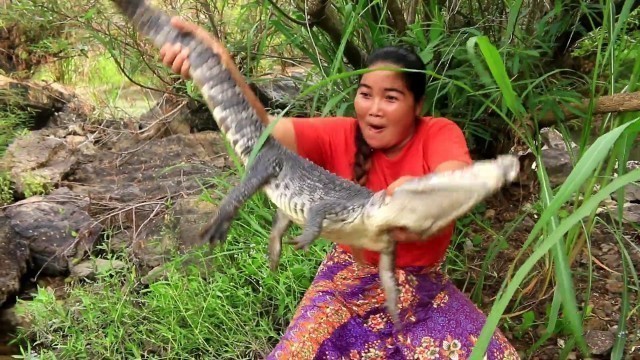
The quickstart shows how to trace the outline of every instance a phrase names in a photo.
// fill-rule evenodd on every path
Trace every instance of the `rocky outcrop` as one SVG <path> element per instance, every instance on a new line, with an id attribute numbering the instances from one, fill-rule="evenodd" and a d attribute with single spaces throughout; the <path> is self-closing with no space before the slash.
<path id="1" fill-rule="evenodd" d="M 56 112 L 47 126 L 15 139 L 9 146 L 4 157 L 0 161 L 0 170 L 9 177 L 18 201 L 6 206 L 0 214 L 0 304 L 19 291 L 21 279 L 25 276 L 67 276 L 72 273 L 75 278 L 91 277 L 106 265 L 93 258 L 97 253 L 96 246 L 105 240 L 110 242 L 106 248 L 130 251 L 142 273 L 160 265 L 175 251 L 184 251 L 198 244 L 197 230 L 202 223 L 210 219 L 214 208 L 212 204 L 199 198 L 210 179 L 229 169 L 231 165 L 221 134 L 216 131 L 146 132 L 148 127 L 131 125 L 138 120 L 108 121 L 98 124 L 89 122 L 71 112 Z M 148 114 L 140 122 L 148 125 L 156 120 Z"/>
<path id="2" fill-rule="evenodd" d="M 544 144 L 541 149 L 541 157 L 548 175 L 551 186 L 556 187 L 562 185 L 573 170 L 573 165 L 577 156 L 578 146 L 571 141 L 566 142 L 562 135 L 556 130 L 549 128 L 541 129 L 541 137 Z M 620 200 L 616 193 L 611 194 L 611 198 L 603 203 L 598 213 L 607 217 L 607 213 L 617 218 L 618 204 L 622 203 L 623 212 L 622 217 L 623 221 L 630 224 L 640 223 L 640 185 L 631 183 L 624 187 L 624 197 Z M 640 167 L 640 161 L 629 161 L 627 164 L 627 172 Z M 532 155 L 529 149 L 528 151 L 519 153 L 519 155 L 524 157 Z M 535 171 L 535 162 L 532 167 Z"/>
<path id="3" fill-rule="evenodd" d="M 89 216 L 89 199 L 75 194 L 66 188 L 60 188 L 45 196 L 33 196 L 17 203 L 6 210 L 4 216 L 8 219 L 11 230 L 15 232 L 17 241 L 28 245 L 32 265 L 43 275 L 58 276 L 68 273 L 70 265 L 74 259 L 80 259 L 92 250 L 103 227 Z"/>
<path id="4" fill-rule="evenodd" d="M 10 296 L 16 296 L 20 288 L 20 281 L 23 275 L 27 272 L 30 256 L 29 248 L 27 242 L 20 238 L 10 225 L 10 220 L 4 216 L 0 216 L 0 305 L 6 302 Z"/>
<path id="5" fill-rule="evenodd" d="M 42 275 L 55 276 L 66 275 L 74 262 L 91 252 L 103 227 L 94 221 L 88 214 L 89 201 L 65 188 L 60 188 L 45 196 L 33 196 L 12 205 L 0 214 L 0 304 L 19 291 L 21 278 L 30 268 Z"/>

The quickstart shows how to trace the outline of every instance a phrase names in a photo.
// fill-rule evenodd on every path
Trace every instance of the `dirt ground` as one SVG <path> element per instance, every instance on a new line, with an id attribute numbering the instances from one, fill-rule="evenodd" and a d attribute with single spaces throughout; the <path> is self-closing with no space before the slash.
<path id="1" fill-rule="evenodd" d="M 586 300 L 593 309 L 583 325 L 588 344 L 595 353 L 593 359 L 608 359 L 618 325 L 624 284 L 621 255 L 617 239 L 602 226 L 597 226 L 589 239 L 591 246 L 591 262 L 585 246 L 573 263 L 572 269 L 578 306 L 581 310 Z M 553 281 L 554 269 L 544 267 L 548 264 L 540 260 L 523 283 L 517 295 L 522 294 L 517 307 L 509 306 L 503 315 L 509 318 L 501 321 L 512 324 L 505 334 L 520 352 L 528 349 L 539 340 L 546 328 L 546 311 L 551 305 L 555 285 Z M 488 265 L 484 263 L 493 239 L 483 226 L 473 225 L 469 237 L 478 234 L 484 237 L 479 249 L 466 255 L 469 267 L 467 278 L 458 280 L 457 285 L 472 289 L 485 265 L 482 308 L 488 315 L 504 278 L 530 233 L 535 223 L 532 218 L 525 218 L 506 239 L 506 245 Z M 499 234 L 521 215 L 523 206 L 532 201 L 537 194 L 531 189 L 514 186 L 488 200 L 484 219 L 492 230 Z M 625 359 L 640 359 L 640 318 L 637 313 L 637 291 L 630 290 L 629 299 L 631 317 L 627 320 Z M 531 359 L 557 359 L 563 351 L 562 347 L 570 336 L 552 336 L 531 355 Z M 535 320 L 532 326 L 518 336 L 513 331 L 522 321 L 522 314 L 528 311 L 535 312 Z M 627 245 L 627 249 L 636 272 L 640 271 L 640 253 Z M 640 234 L 629 225 L 624 233 L 636 246 L 640 246 Z M 579 352 L 569 352 L 569 359 L 582 359 Z M 518 260 L 519 265 L 531 251 L 530 247 Z M 629 275 L 629 286 L 635 288 L 633 277 Z M 594 273 L 589 285 L 589 265 Z"/>

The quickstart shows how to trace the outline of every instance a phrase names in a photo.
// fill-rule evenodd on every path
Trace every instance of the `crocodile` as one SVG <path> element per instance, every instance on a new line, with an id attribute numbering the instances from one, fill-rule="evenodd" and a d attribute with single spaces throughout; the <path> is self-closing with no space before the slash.
<path id="1" fill-rule="evenodd" d="M 398 293 L 395 275 L 395 243 L 388 230 L 397 227 L 403 227 L 426 238 L 464 214 L 481 201 L 515 179 L 520 168 L 516 156 L 502 155 L 490 160 L 477 161 L 463 169 L 426 175 L 405 182 L 390 195 L 383 191 L 375 192 L 324 169 L 283 146 L 271 136 L 262 137 L 269 122 L 266 110 L 244 80 L 228 52 L 220 41 L 200 29 L 202 36 L 178 30 L 170 25 L 171 16 L 143 0 L 112 0 L 121 13 L 125 15 L 136 30 L 145 36 L 159 49 L 166 43 L 178 43 L 189 49 L 190 76 L 201 93 L 219 128 L 244 166 L 245 173 L 239 184 L 230 190 L 222 200 L 212 221 L 201 230 L 202 240 L 215 246 L 224 242 L 233 221 L 242 205 L 260 190 L 278 207 L 271 228 L 268 246 L 269 267 L 274 271 L 278 265 L 285 232 L 293 222 L 303 227 L 301 234 L 286 242 L 298 250 L 305 250 L 319 237 L 333 242 L 380 253 L 378 269 L 386 307 L 396 329 L 401 326 L 398 305 Z"/>

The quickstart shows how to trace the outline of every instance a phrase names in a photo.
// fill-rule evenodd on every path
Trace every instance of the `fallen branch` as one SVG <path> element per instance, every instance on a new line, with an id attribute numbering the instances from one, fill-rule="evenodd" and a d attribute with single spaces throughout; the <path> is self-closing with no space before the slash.
<path id="1" fill-rule="evenodd" d="M 620 112 L 640 111 L 640 92 L 634 92 L 632 93 L 620 93 L 612 95 L 596 98 L 592 114 L 600 114 Z M 578 104 L 562 107 L 562 119 L 559 119 L 556 114 L 550 111 L 541 118 L 538 122 L 540 127 L 545 127 L 550 126 L 560 120 L 571 120 L 579 117 L 579 113 L 584 113 L 588 111 L 591 100 L 587 99 Z"/>

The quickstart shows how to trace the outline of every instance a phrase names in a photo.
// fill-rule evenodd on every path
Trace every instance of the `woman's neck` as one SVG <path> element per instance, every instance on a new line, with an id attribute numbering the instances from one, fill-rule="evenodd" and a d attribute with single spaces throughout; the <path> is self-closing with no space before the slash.
<path id="1" fill-rule="evenodd" d="M 382 150 L 383 154 L 388 158 L 392 158 L 399 154 L 402 150 L 409 142 L 412 138 L 416 130 L 416 125 L 414 125 L 411 129 L 407 136 L 399 143 L 389 148 Z"/>

